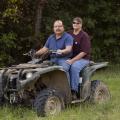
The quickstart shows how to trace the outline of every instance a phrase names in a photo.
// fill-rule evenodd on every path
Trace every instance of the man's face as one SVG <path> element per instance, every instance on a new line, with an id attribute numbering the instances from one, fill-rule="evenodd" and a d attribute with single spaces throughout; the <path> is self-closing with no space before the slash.
<path id="1" fill-rule="evenodd" d="M 64 31 L 64 27 L 62 21 L 56 21 L 54 24 L 53 29 L 55 34 L 62 34 Z"/>
<path id="2" fill-rule="evenodd" d="M 73 21 L 72 25 L 73 23 L 73 29 L 74 29 L 78 30 L 82 28 L 82 24 L 81 23 L 77 21 Z"/>

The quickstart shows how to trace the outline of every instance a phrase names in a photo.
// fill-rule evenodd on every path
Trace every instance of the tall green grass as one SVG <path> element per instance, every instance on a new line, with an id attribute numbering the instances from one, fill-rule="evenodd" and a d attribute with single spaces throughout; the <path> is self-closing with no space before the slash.
<path id="1" fill-rule="evenodd" d="M 41 118 L 43 117 L 37 117 L 36 113 L 30 108 L 23 107 L 19 106 L 16 106 L 16 107 L 8 105 L 0 108 L 0 120 L 120 120 L 120 82 L 120 66 L 110 66 L 106 69 L 104 69 L 97 72 L 92 78 L 94 80 L 98 79 L 103 81 L 106 85 L 107 84 L 110 90 L 111 96 L 112 96 L 110 101 L 108 101 L 108 103 L 103 104 L 99 104 L 95 105 L 87 103 L 83 103 L 75 105 L 72 105 L 65 109 L 63 112 L 56 116 Z"/>

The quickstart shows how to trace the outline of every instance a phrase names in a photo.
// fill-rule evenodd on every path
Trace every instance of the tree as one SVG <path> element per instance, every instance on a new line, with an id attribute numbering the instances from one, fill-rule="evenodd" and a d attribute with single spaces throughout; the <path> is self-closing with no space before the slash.
<path id="1" fill-rule="evenodd" d="M 36 6 L 37 10 L 36 11 L 36 15 L 35 28 L 35 39 L 37 43 L 39 43 L 40 35 L 41 26 L 42 16 L 42 12 L 44 7 L 47 2 L 47 0 L 37 0 L 36 2 Z"/>
<path id="2" fill-rule="evenodd" d="M 3 65 L 13 64 L 14 61 L 17 62 L 25 61 L 25 59 L 22 55 L 22 53 L 26 52 L 33 47 L 33 44 L 38 44 L 36 45 L 42 46 L 46 40 L 48 36 L 52 33 L 52 27 L 54 20 L 59 19 L 61 19 L 64 23 L 66 31 L 67 30 L 71 29 L 72 25 L 71 24 L 73 18 L 77 16 L 81 16 L 83 19 L 84 29 L 88 32 L 91 37 L 92 47 L 92 59 L 95 60 L 103 61 L 104 60 L 113 62 L 118 63 L 120 62 L 120 39 L 119 41 L 120 36 L 119 31 L 120 33 L 120 4 L 119 0 L 83 0 L 69 0 L 69 2 L 66 0 L 11 0 L 1 0 L 0 5 L 0 57 L 1 59 L 0 64 Z"/>

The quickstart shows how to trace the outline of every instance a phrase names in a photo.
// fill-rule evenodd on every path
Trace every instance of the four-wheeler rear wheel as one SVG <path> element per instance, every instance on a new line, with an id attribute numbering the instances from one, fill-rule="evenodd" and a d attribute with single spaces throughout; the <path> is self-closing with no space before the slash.
<path id="1" fill-rule="evenodd" d="M 98 80 L 95 80 L 91 82 L 91 90 L 90 101 L 93 103 L 103 103 L 109 100 L 110 98 L 110 93 L 106 85 L 102 82 Z"/>
<path id="2" fill-rule="evenodd" d="M 34 103 L 34 107 L 36 111 L 38 116 L 46 116 L 55 115 L 61 112 L 61 111 L 64 107 L 64 99 L 62 95 L 56 90 L 48 89 L 44 89 L 46 90 L 42 90 L 37 96 Z"/>

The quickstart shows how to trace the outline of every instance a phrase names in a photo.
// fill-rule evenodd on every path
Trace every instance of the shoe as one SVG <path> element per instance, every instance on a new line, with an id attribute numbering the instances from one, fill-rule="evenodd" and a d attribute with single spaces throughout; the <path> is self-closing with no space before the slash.
<path id="1" fill-rule="evenodd" d="M 72 100 L 77 100 L 77 92 L 73 90 L 71 91 L 72 95 Z"/>

